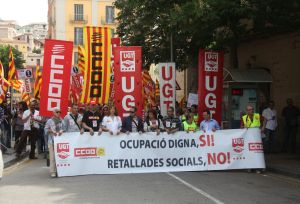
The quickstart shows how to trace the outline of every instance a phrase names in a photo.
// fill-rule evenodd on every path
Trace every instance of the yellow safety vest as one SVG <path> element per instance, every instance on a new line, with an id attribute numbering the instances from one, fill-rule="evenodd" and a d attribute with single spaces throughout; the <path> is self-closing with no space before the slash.
<path id="1" fill-rule="evenodd" d="M 261 126 L 260 121 L 260 114 L 256 113 L 254 113 L 253 118 L 253 122 L 248 115 L 245 115 L 242 117 L 245 129 L 246 128 L 254 128 L 258 127 L 259 128 Z"/>
<path id="2" fill-rule="evenodd" d="M 197 129 L 197 126 L 195 122 L 193 120 L 192 124 L 188 124 L 187 121 L 185 121 L 183 122 L 184 130 L 185 131 L 193 131 Z"/>

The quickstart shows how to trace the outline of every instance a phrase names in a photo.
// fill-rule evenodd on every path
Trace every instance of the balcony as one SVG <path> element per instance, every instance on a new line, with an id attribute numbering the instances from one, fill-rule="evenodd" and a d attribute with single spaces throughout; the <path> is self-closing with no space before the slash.
<path id="1" fill-rule="evenodd" d="M 87 24 L 88 22 L 88 16 L 86 15 L 70 15 L 69 20 L 70 18 L 70 23 L 77 24 Z"/>
<path id="2" fill-rule="evenodd" d="M 101 24 L 104 25 L 113 25 L 111 26 L 117 25 L 117 21 L 114 19 L 106 19 L 106 17 L 102 17 L 101 20 Z"/>

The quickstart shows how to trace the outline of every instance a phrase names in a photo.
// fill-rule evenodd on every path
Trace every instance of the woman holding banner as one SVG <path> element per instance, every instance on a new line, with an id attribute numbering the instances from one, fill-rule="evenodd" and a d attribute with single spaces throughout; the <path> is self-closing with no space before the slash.
<path id="1" fill-rule="evenodd" d="M 187 118 L 183 123 L 183 127 L 184 131 L 186 131 L 188 133 L 192 132 L 196 132 L 197 128 L 197 124 L 195 122 L 194 118 L 194 114 L 190 113 L 187 117 Z"/>
<path id="2" fill-rule="evenodd" d="M 50 158 L 50 174 L 52 178 L 56 177 L 57 176 L 57 172 L 55 159 L 54 152 L 54 137 L 59 136 L 61 136 L 63 132 L 63 122 L 60 116 L 61 112 L 59 108 L 54 108 L 53 113 L 53 117 L 48 120 L 45 127 L 45 130 L 48 134 L 48 146 Z"/>
<path id="3" fill-rule="evenodd" d="M 121 119 L 118 115 L 116 108 L 113 105 L 109 110 L 109 114 L 108 116 L 104 116 L 102 123 L 102 131 L 108 132 L 112 135 L 119 135 L 121 131 L 122 123 Z M 100 132 L 99 133 L 100 135 Z"/>
<path id="4" fill-rule="evenodd" d="M 146 118 L 144 125 L 144 130 L 147 132 L 156 132 L 158 136 L 160 134 L 160 130 L 163 129 L 163 124 L 160 119 L 157 118 L 157 114 L 155 110 L 154 111 L 153 109 L 148 111 L 148 116 Z"/>

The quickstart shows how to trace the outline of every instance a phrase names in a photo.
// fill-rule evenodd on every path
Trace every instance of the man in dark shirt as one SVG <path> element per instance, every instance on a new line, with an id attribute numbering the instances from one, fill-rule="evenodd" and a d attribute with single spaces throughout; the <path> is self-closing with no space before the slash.
<path id="1" fill-rule="evenodd" d="M 124 118 L 122 122 L 122 132 L 129 134 L 131 132 L 137 132 L 141 133 L 144 132 L 143 123 L 141 118 L 136 115 L 137 109 L 136 107 L 131 107 L 129 112 L 130 114 L 129 116 Z"/>
<path id="2" fill-rule="evenodd" d="M 180 130 L 181 126 L 181 123 L 178 117 L 177 119 L 174 115 L 174 109 L 173 107 L 169 107 L 167 111 L 167 115 L 163 120 L 163 124 L 165 129 L 168 134 L 172 134 Z"/>
<path id="3" fill-rule="evenodd" d="M 285 119 L 285 134 L 284 143 L 282 151 L 286 153 L 288 149 L 293 153 L 297 152 L 296 151 L 296 139 L 298 124 L 298 117 L 300 114 L 300 113 L 299 109 L 295 106 L 293 104 L 293 100 L 289 98 L 288 100 L 287 98 L 287 106 L 283 109 L 282 114 L 282 115 Z"/>
<path id="4" fill-rule="evenodd" d="M 102 118 L 101 113 L 97 111 L 98 107 L 95 101 L 91 101 L 90 104 L 89 110 L 84 113 L 82 120 L 82 125 L 81 134 L 85 131 L 89 131 L 91 136 L 94 135 L 94 132 L 98 132 L 97 131 L 101 133 L 101 126 Z"/>

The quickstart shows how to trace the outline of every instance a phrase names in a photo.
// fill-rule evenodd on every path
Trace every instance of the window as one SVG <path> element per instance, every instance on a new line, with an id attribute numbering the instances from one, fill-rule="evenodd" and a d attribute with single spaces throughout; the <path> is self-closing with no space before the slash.
<path id="1" fill-rule="evenodd" d="M 40 59 L 37 59 L 36 61 L 37 65 L 40 65 Z"/>
<path id="2" fill-rule="evenodd" d="M 74 44 L 77 45 L 83 45 L 83 29 L 84 28 L 76 27 L 74 29 Z"/>
<path id="3" fill-rule="evenodd" d="M 83 15 L 83 4 L 75 4 L 74 7 L 74 20 L 77 21 L 82 21 L 84 20 Z"/>
<path id="4" fill-rule="evenodd" d="M 78 63 L 78 52 L 74 52 L 74 63 L 72 64 L 77 65 Z"/>
<path id="5" fill-rule="evenodd" d="M 112 6 L 106 6 L 106 23 L 114 23 L 114 7 Z"/>

